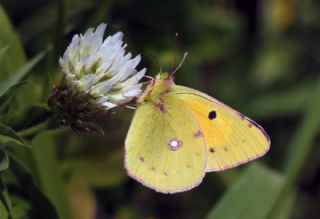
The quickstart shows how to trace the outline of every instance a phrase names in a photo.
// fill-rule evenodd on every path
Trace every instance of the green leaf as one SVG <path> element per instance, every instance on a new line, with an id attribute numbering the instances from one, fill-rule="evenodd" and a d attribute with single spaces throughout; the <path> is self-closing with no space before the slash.
<path id="1" fill-rule="evenodd" d="M 289 89 L 281 89 L 281 91 L 272 91 L 261 96 L 257 98 L 252 101 L 245 107 L 244 111 L 251 115 L 255 115 L 255 117 L 264 118 L 269 118 L 273 116 L 281 116 L 285 115 L 286 116 L 291 114 L 298 113 L 303 111 L 308 99 L 314 88 L 317 84 L 314 82 L 307 82 L 302 84 L 297 85 Z"/>
<path id="2" fill-rule="evenodd" d="M 31 209 L 31 203 L 30 203 L 26 200 L 24 198 L 15 196 L 11 196 L 12 204 L 12 216 L 14 219 L 27 218 L 28 211 L 32 210 Z"/>
<path id="3" fill-rule="evenodd" d="M 9 77 L 13 73 L 19 69 L 20 67 L 24 65 L 26 60 L 25 55 L 23 48 L 23 46 L 20 38 L 13 28 L 9 19 L 9 18 L 1 5 L 0 6 L 0 25 L 1 29 L 0 34 L 0 47 L 8 46 L 8 49 L 4 58 L 3 56 L 2 62 L 0 66 L 0 81 L 2 81 Z"/>
<path id="4" fill-rule="evenodd" d="M 30 176 L 35 173 L 30 171 L 30 167 L 26 168 L 26 166 L 22 164 L 21 159 L 8 152 L 11 159 L 10 166 L 10 170 L 17 179 L 16 182 L 16 188 L 17 193 L 27 200 L 30 204 L 32 208 L 32 212 L 38 216 L 35 218 L 58 219 L 58 216 L 56 210 L 46 196 L 46 195 L 41 192 L 36 184 L 34 179 Z M 14 212 L 14 205 L 16 200 L 12 198 L 12 213 L 13 219 L 18 212 Z M 25 209 L 29 206 L 24 205 Z M 15 218 L 20 219 L 20 216 Z M 29 151 L 28 155 L 31 157 Z"/>
<path id="5" fill-rule="evenodd" d="M 269 216 L 268 219 L 288 219 L 292 218 L 292 215 L 296 197 L 296 192 L 292 191 L 290 191 L 285 194 L 286 195 L 281 195 L 278 202 L 277 203 Z"/>
<path id="6" fill-rule="evenodd" d="M 11 127 L 15 127 L 16 130 L 20 130 L 18 132 L 20 136 L 24 135 L 19 133 L 21 133 L 25 132 L 29 129 L 39 125 L 39 124 L 44 123 L 53 116 L 53 113 L 49 110 L 45 104 L 33 105 L 25 107 L 16 111 L 16 112 L 12 113 L 6 117 L 6 124 L 10 124 Z"/>
<path id="7" fill-rule="evenodd" d="M 8 113 L 9 106 L 12 101 L 17 93 L 18 93 L 19 89 L 21 88 L 29 82 L 25 81 L 21 81 L 23 82 L 20 82 L 11 87 L 4 95 L 0 97 L 0 105 L 1 103 L 0 109 L 0 113 L 3 114 L 7 115 Z"/>
<path id="8" fill-rule="evenodd" d="M 102 188 L 118 185 L 126 179 L 126 174 L 122 167 L 122 163 L 123 155 L 122 150 L 116 150 L 108 154 L 107 154 L 102 158 L 93 157 L 89 158 L 82 157 L 78 157 L 75 159 L 68 159 L 64 161 L 63 166 L 63 170 L 65 174 L 72 174 L 73 177 L 84 181 L 90 185 L 96 187 L 104 187 Z"/>
<path id="9" fill-rule="evenodd" d="M 0 202 L 2 202 L 8 213 L 10 215 L 12 211 L 11 199 L 10 199 L 8 191 L 6 186 L 3 180 L 3 177 L 1 172 L 0 175 Z"/>
<path id="10" fill-rule="evenodd" d="M 35 164 L 36 172 L 40 186 L 42 190 L 48 197 L 52 202 L 56 208 L 60 219 L 70 219 L 71 217 L 68 203 L 64 189 L 64 184 L 62 180 L 62 175 L 59 169 L 59 164 L 56 157 L 56 152 L 52 137 L 47 132 L 43 132 L 36 136 L 32 142 L 33 149 L 32 152 Z"/>
<path id="11" fill-rule="evenodd" d="M 10 127 L 0 123 L 0 140 L 3 144 L 4 143 L 12 141 L 17 143 L 23 146 L 26 146 L 26 143 L 22 137 L 21 137 L 12 129 Z"/>
<path id="12" fill-rule="evenodd" d="M 1 64 L 5 53 L 9 47 L 8 46 L 4 46 L 4 47 L 0 49 L 0 66 Z"/>
<path id="13" fill-rule="evenodd" d="M 6 93 L 10 88 L 16 84 L 28 74 L 36 64 L 38 64 L 44 57 L 46 53 L 46 51 L 43 51 L 38 54 L 31 60 L 23 66 L 15 73 L 10 77 L 4 81 L 0 84 L 0 97 Z"/>
<path id="14" fill-rule="evenodd" d="M 314 88 L 314 90 L 309 94 L 309 98 L 304 111 L 304 116 L 301 122 L 297 127 L 296 133 L 292 139 L 292 142 L 289 148 L 286 158 L 284 161 L 285 183 L 281 191 L 281 196 L 278 200 L 277 205 L 281 205 L 283 201 L 283 196 L 288 195 L 293 188 L 294 190 L 295 183 L 299 178 L 301 171 L 311 152 L 313 146 L 316 139 L 319 134 L 320 126 L 320 102 L 318 101 L 320 97 L 320 79 Z M 278 208 L 275 208 L 270 214 L 272 219 L 277 215 Z"/>
<path id="15" fill-rule="evenodd" d="M 280 191 L 284 182 L 283 177 L 271 170 L 259 164 L 256 164 L 249 167 L 245 172 L 223 196 L 216 206 L 210 211 L 206 218 L 207 219 L 237 219 L 241 218 L 256 219 L 263 219 L 267 217 L 279 195 L 279 191 Z"/>
<path id="16" fill-rule="evenodd" d="M 74 179 L 70 181 L 69 180 L 67 187 L 67 191 L 70 202 L 73 217 L 77 219 L 91 219 L 96 218 L 97 202 L 94 191 L 86 182 L 81 180 Z M 81 206 L 81 208 L 78 207 Z"/>
<path id="17" fill-rule="evenodd" d="M 316 86 L 313 87 L 314 91 L 310 92 L 308 100 L 305 106 L 304 116 L 301 122 L 297 127 L 296 133 L 293 138 L 292 142 L 286 157 L 284 165 L 284 170 L 286 174 L 288 187 L 290 187 L 296 180 L 299 176 L 304 164 L 308 157 L 311 152 L 312 147 L 314 142 L 320 131 L 320 95 L 320 80 L 318 80 Z"/>
<path id="18" fill-rule="evenodd" d="M 277 81 L 286 80 L 295 73 L 294 68 L 294 63 L 297 58 L 297 52 L 296 43 L 292 42 L 288 39 L 284 40 L 280 40 L 270 41 L 265 43 L 261 45 L 261 47 L 255 55 L 255 63 L 253 66 L 252 78 L 253 86 L 265 87 L 269 86 Z"/>
<path id="19" fill-rule="evenodd" d="M 12 162 L 14 159 L 14 162 L 20 166 L 25 172 L 30 173 L 33 167 L 33 162 L 31 153 L 30 148 L 26 147 L 20 147 L 22 146 L 18 144 L 16 145 L 13 143 L 11 141 L 9 146 L 7 146 L 8 143 L 2 145 L 5 147 L 6 147 L 6 151 L 9 156 L 11 165 L 10 169 L 12 169 Z"/>
<path id="20" fill-rule="evenodd" d="M 2 171 L 8 168 L 9 166 L 9 159 L 8 155 L 4 149 L 0 147 L 0 171 Z"/>
<path id="21" fill-rule="evenodd" d="M 8 46 L 7 50 L 0 66 L 0 96 L 11 86 L 19 81 L 28 74 L 31 70 L 27 67 L 33 67 L 28 64 L 33 64 L 31 59 L 31 63 L 27 62 L 23 46 L 19 35 L 11 23 L 9 18 L 2 7 L 0 5 L 0 25 L 1 29 L 0 34 L 0 48 Z M 8 113 L 8 116 L 17 110 L 25 106 L 39 102 L 39 91 L 37 86 L 33 86 L 26 89 L 23 88 L 23 92 L 20 92 L 10 106 L 10 113 Z"/>
<path id="22" fill-rule="evenodd" d="M 1 201 L 0 203 L 0 218 L 3 219 L 7 219 L 8 217 L 8 213 L 5 207 Z"/>

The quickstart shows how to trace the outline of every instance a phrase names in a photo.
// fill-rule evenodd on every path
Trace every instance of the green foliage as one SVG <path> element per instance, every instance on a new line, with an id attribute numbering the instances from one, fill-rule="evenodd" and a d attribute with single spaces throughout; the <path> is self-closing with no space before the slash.
<path id="1" fill-rule="evenodd" d="M 8 217 L 8 213 L 6 209 L 2 203 L 0 203 L 0 217 L 4 219 L 7 219 Z"/>
<path id="2" fill-rule="evenodd" d="M 320 198 L 314 195 L 320 184 L 317 178 L 319 172 L 320 94 L 319 74 L 320 66 L 320 15 L 320 3 L 310 0 L 300 2 L 283 0 L 261 1 L 195 1 L 169 0 L 157 1 L 139 0 L 135 1 L 65 0 L 33 1 L 3 0 L 0 7 L 0 218 L 18 219 L 45 218 L 51 219 L 136 218 L 184 218 L 231 219 L 236 218 L 257 219 L 281 219 L 318 218 Z M 208 173 L 202 184 L 189 192 L 175 195 L 164 195 L 156 193 L 138 184 L 126 175 L 123 165 L 123 143 L 132 115 L 131 110 L 120 110 L 114 115 L 100 117 L 105 136 L 75 134 L 68 129 L 56 129 L 58 122 L 47 107 L 47 97 L 51 94 L 53 85 L 62 75 L 58 65 L 58 57 L 62 55 L 73 34 L 82 32 L 89 27 L 96 26 L 102 22 L 108 22 L 107 34 L 123 31 L 130 51 L 143 57 L 141 66 L 148 66 L 148 75 L 154 76 L 159 70 L 160 65 L 165 70 L 172 67 L 175 54 L 178 62 L 182 53 L 188 51 L 189 55 L 184 65 L 176 74 L 176 82 L 208 93 L 256 120 L 265 128 L 272 141 L 271 149 L 261 161 L 221 173 Z M 173 35 L 179 33 L 176 49 Z"/>
<path id="3" fill-rule="evenodd" d="M 0 84 L 0 96 L 1 96 L 7 92 L 10 88 L 18 83 L 21 79 L 25 77 L 27 73 L 29 73 L 32 68 L 44 57 L 45 53 L 43 52 L 36 56 L 31 60 L 23 66 L 15 73 L 7 79 Z"/>
<path id="4" fill-rule="evenodd" d="M 0 139 L 3 144 L 5 144 L 9 142 L 10 140 L 15 142 L 16 143 L 23 145 L 25 145 L 26 144 L 23 138 L 22 138 L 12 129 L 8 126 L 1 124 L 0 125 Z"/>
<path id="5" fill-rule="evenodd" d="M 17 34 L 11 24 L 10 20 L 7 16 L 2 6 L 0 4 L 0 24 L 1 28 L 0 39 L 0 48 L 2 48 L 1 57 L 1 64 L 0 68 L 1 74 L 0 78 L 2 82 L 3 81 L 11 75 L 23 65 L 26 59 L 21 40 L 19 34 Z M 4 53 L 6 54 L 4 57 Z"/>
<path id="6" fill-rule="evenodd" d="M 301 170 L 302 170 L 304 163 L 311 151 L 314 142 L 319 133 L 320 127 L 320 110 L 319 112 L 320 102 L 318 101 L 314 101 L 320 99 L 320 79 L 310 94 L 308 100 L 304 109 L 304 117 L 299 126 L 294 137 L 293 137 L 290 149 L 288 152 L 284 165 L 284 170 L 286 174 L 288 183 L 291 186 L 297 179 Z"/>
<path id="7" fill-rule="evenodd" d="M 210 211 L 206 219 L 213 219 L 217 218 L 222 219 L 235 219 L 239 218 L 262 219 L 266 218 L 271 210 L 280 193 L 281 189 L 284 184 L 284 178 L 277 173 L 261 165 L 253 165 L 245 171 L 242 175 L 224 195 L 212 211 Z"/>
<path id="8" fill-rule="evenodd" d="M 9 159 L 8 155 L 5 150 L 4 151 L 1 147 L 0 150 L 0 171 L 6 170 L 9 166 Z"/>
<path id="9" fill-rule="evenodd" d="M 120 183 L 124 181 L 126 175 L 123 169 L 122 164 L 123 154 L 122 156 L 122 151 L 117 150 L 106 154 L 105 154 L 100 158 L 97 156 L 93 157 L 83 156 L 75 158 L 70 158 L 65 160 L 63 164 L 63 171 L 65 174 L 72 173 L 74 178 L 79 179 L 94 187 L 111 187 Z"/>
<path id="10" fill-rule="evenodd" d="M 32 150 L 32 155 L 34 160 L 35 166 L 34 174 L 35 174 L 38 181 L 41 189 L 48 197 L 52 201 L 56 208 L 60 219 L 68 219 L 71 217 L 70 215 L 62 181 L 61 171 L 59 172 L 57 159 L 55 155 L 55 147 L 52 140 L 51 136 L 47 133 L 41 133 L 35 137 L 32 142 L 33 147 Z"/>

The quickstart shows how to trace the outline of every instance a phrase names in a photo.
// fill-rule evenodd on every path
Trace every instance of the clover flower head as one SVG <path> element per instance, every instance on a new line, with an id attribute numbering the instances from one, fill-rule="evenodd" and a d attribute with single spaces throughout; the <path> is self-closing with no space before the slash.
<path id="1" fill-rule="evenodd" d="M 106 109 L 110 109 L 122 104 L 129 102 L 133 98 L 137 96 L 142 92 L 141 88 L 142 86 L 139 82 L 146 72 L 145 68 L 139 71 L 136 68 L 141 59 L 140 55 L 133 58 L 131 52 L 126 54 L 125 49 L 127 45 L 122 42 L 123 32 L 118 32 L 113 35 L 103 39 L 103 36 L 107 25 L 102 22 L 96 29 L 90 28 L 82 35 L 76 34 L 62 57 L 60 58 L 59 63 L 65 75 L 65 79 L 73 86 L 76 92 L 84 92 L 92 97 L 91 101 L 95 102 L 97 106 L 101 106 Z"/>
<path id="2" fill-rule="evenodd" d="M 126 53 L 125 49 L 127 45 L 122 42 L 123 34 L 119 32 L 105 38 L 103 36 L 107 25 L 102 22 L 96 29 L 90 28 L 83 34 L 76 34 L 61 58 L 59 60 L 64 76 L 55 88 L 53 93 L 48 100 L 48 104 L 51 110 L 57 113 L 61 126 L 70 126 L 76 131 L 90 132 L 95 131 L 99 133 L 103 133 L 102 129 L 95 123 L 98 116 L 105 112 L 116 107 L 124 105 L 139 95 L 142 91 L 142 84 L 138 82 L 145 74 L 146 68 L 139 71 L 135 70 L 141 59 L 140 55 L 133 57 L 131 53 Z"/>

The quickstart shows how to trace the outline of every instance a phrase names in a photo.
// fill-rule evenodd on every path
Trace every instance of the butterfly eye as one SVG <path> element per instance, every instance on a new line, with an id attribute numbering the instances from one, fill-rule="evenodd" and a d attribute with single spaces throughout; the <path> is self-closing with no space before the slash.
<path id="1" fill-rule="evenodd" d="M 211 111 L 210 113 L 209 111 L 208 117 L 211 121 L 212 120 L 216 118 L 216 115 L 217 117 L 216 111 Z"/>

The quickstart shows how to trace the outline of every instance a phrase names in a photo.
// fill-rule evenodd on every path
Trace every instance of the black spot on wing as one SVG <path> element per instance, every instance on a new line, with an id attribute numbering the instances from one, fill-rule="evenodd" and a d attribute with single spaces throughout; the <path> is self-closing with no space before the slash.
<path id="1" fill-rule="evenodd" d="M 216 118 L 217 116 L 217 115 L 216 111 L 211 111 L 210 113 L 209 111 L 208 117 L 211 121 L 212 120 Z"/>

